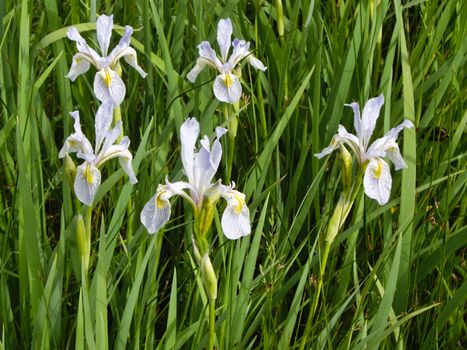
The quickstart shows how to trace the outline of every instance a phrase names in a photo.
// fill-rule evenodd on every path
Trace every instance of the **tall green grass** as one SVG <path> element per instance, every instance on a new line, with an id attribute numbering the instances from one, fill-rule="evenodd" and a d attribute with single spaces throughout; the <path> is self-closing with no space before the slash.
<path id="1" fill-rule="evenodd" d="M 320 300 L 306 348 L 368 349 L 465 348 L 467 344 L 466 310 L 467 180 L 466 95 L 467 5 L 461 0 L 429 1 L 219 1 L 56 1 L 0 0 L 0 187 L 0 348 L 36 348 L 201 349 L 207 345 L 208 302 L 191 247 L 191 218 L 182 201 L 175 201 L 171 220 L 159 234 L 150 237 L 139 222 L 139 212 L 168 174 L 171 180 L 182 178 L 179 127 L 188 115 L 199 119 L 203 134 L 224 123 L 222 107 L 212 94 L 213 71 L 205 70 L 193 85 L 184 78 L 198 56 L 196 45 L 205 39 L 214 44 L 218 19 L 231 17 L 235 36 L 251 41 L 251 50 L 269 67 L 264 74 L 244 65 L 242 75 L 245 98 L 242 102 L 231 179 L 246 193 L 253 223 L 251 236 L 229 242 L 222 234 L 219 215 L 214 220 L 212 260 L 220 282 L 216 311 L 216 345 L 222 349 L 293 349 L 299 346 L 316 292 L 322 238 L 341 188 L 337 158 L 320 161 L 312 156 L 328 144 L 340 123 L 352 130 L 353 115 L 343 104 L 357 100 L 361 105 L 369 98 L 384 93 L 386 102 L 374 133 L 377 138 L 404 119 L 413 120 L 417 128 L 405 131 L 398 140 L 409 168 L 393 174 L 393 187 L 389 203 L 381 207 L 363 195 L 358 197 L 347 223 L 331 248 Z M 72 83 L 65 77 L 76 47 L 66 39 L 66 26 L 77 25 L 87 39 L 95 42 L 94 21 L 100 13 L 114 14 L 116 42 L 126 23 L 135 28 L 132 46 L 137 50 L 139 62 L 149 74 L 145 81 L 133 70 L 123 67 L 127 93 L 122 109 L 125 134 L 129 135 L 139 184 L 132 187 L 116 164 L 104 171 L 104 181 L 96 197 L 92 227 L 91 267 L 88 280 L 81 275 L 75 231 L 78 223 L 73 189 L 69 187 L 58 152 L 71 130 L 70 110 L 80 110 L 84 132 L 91 135 L 97 103 L 92 91 L 93 69 Z M 227 176 L 220 169 L 218 178 Z"/>

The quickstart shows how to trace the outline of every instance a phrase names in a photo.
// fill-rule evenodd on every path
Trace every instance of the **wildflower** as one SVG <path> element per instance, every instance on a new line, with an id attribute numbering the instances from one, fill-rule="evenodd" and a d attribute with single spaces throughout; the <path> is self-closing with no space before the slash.
<path id="1" fill-rule="evenodd" d="M 129 177 L 132 184 L 138 183 L 132 167 L 132 156 L 128 149 L 130 141 L 127 136 L 123 137 L 120 143 L 114 144 L 121 133 L 121 121 L 119 121 L 115 127 L 109 130 L 113 115 L 113 101 L 107 100 L 98 109 L 95 120 L 96 144 L 94 150 L 90 142 L 82 132 L 80 124 L 79 111 L 74 111 L 69 114 L 75 119 L 74 126 L 75 132 L 68 137 L 59 153 L 59 157 L 62 158 L 73 152 L 77 152 L 77 157 L 84 160 L 82 164 L 76 168 L 76 174 L 74 182 L 74 190 L 77 197 L 84 204 L 90 206 L 101 182 L 101 174 L 98 168 L 108 160 L 117 157 L 119 158 L 120 164 Z"/>
<path id="2" fill-rule="evenodd" d="M 221 127 L 216 127 L 216 137 L 211 147 L 208 136 L 201 139 L 199 151 L 197 153 L 195 147 L 199 134 L 199 122 L 194 118 L 189 118 L 182 125 L 180 130 L 181 146 L 181 154 L 184 172 L 189 182 L 182 181 L 170 183 L 166 177 L 165 185 L 159 184 L 156 193 L 144 207 L 140 217 L 143 224 L 150 234 L 156 233 L 170 219 L 171 207 L 169 200 L 173 195 L 178 195 L 186 199 L 194 207 L 195 219 L 206 208 L 212 210 L 220 196 L 227 201 L 227 206 L 222 216 L 221 223 L 223 231 L 227 238 L 234 239 L 250 234 L 249 210 L 245 202 L 245 195 L 234 189 L 234 182 L 229 186 L 222 185 L 219 181 L 213 183 L 211 182 L 218 168 L 222 155 L 222 149 L 219 139 L 228 131 Z"/>
<path id="3" fill-rule="evenodd" d="M 88 71 L 91 63 L 98 69 L 94 80 L 94 91 L 98 99 L 102 102 L 110 98 L 116 105 L 120 105 L 124 98 L 126 91 L 125 85 L 120 77 L 121 73 L 121 69 L 119 59 L 123 57 L 128 64 L 135 68 L 143 78 L 147 75 L 137 63 L 137 55 L 135 50 L 129 46 L 133 29 L 131 26 L 125 26 L 125 33 L 115 48 L 108 55 L 108 51 L 113 25 L 113 16 L 100 15 L 96 23 L 97 38 L 102 56 L 101 56 L 93 49 L 89 47 L 85 39 L 83 38 L 75 27 L 71 27 L 67 32 L 67 37 L 71 40 L 76 42 L 78 52 L 73 57 L 72 65 L 67 76 L 72 82 L 80 75 Z"/>
<path id="4" fill-rule="evenodd" d="M 198 45 L 199 55 L 195 66 L 187 75 L 187 79 L 193 83 L 199 74 L 207 64 L 218 70 L 220 74 L 216 77 L 213 88 L 214 93 L 217 99 L 222 102 L 233 103 L 237 102 L 241 98 L 242 92 L 241 84 L 238 76 L 233 73 L 234 69 L 245 57 L 253 67 L 262 71 L 267 70 L 261 61 L 256 58 L 249 50 L 250 43 L 236 38 L 231 43 L 232 27 L 231 20 L 228 18 L 219 20 L 217 31 L 217 41 L 221 52 L 220 59 L 211 47 L 209 41 L 203 41 Z M 228 58 L 230 46 L 233 46 L 232 53 Z"/>
<path id="5" fill-rule="evenodd" d="M 404 120 L 401 124 L 392 129 L 382 137 L 376 140 L 368 147 L 369 141 L 374 130 L 379 113 L 381 108 L 384 103 L 384 97 L 382 93 L 380 96 L 370 99 L 365 105 L 361 117 L 358 103 L 345 104 L 354 110 L 354 125 L 357 135 L 349 134 L 343 125 L 339 125 L 338 132 L 333 138 L 330 145 L 314 156 L 321 158 L 331 153 L 343 144 L 347 145 L 355 154 L 360 165 L 365 167 L 365 171 L 363 181 L 365 193 L 371 198 L 376 200 L 381 205 L 386 204 L 389 198 L 392 183 L 392 179 L 389 166 L 383 158 L 388 157 L 394 164 L 396 170 L 408 167 L 407 166 L 401 155 L 398 145 L 396 142 L 399 132 L 406 128 L 413 128 L 412 122 L 408 120 Z"/>

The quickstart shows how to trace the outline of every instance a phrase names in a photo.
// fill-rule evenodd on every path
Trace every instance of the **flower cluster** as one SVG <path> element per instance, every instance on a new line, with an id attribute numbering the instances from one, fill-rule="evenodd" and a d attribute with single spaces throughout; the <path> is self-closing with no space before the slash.
<path id="1" fill-rule="evenodd" d="M 203 41 L 198 45 L 199 55 L 195 66 L 187 75 L 187 79 L 193 83 L 196 79 L 199 73 L 203 70 L 206 65 L 210 66 L 217 70 L 219 74 L 215 79 L 213 87 L 214 94 L 219 101 L 229 103 L 234 103 L 240 100 L 242 93 L 242 88 L 239 77 L 235 73 L 236 66 L 245 58 L 253 67 L 262 71 L 266 71 L 267 67 L 249 51 L 250 43 L 240 39 L 235 38 L 232 43 L 231 38 L 233 30 L 231 20 L 228 18 L 219 20 L 217 31 L 217 40 L 221 54 L 219 59 L 216 53 L 211 47 L 209 41 Z M 233 49 L 229 58 L 230 45 Z"/>
<path id="2" fill-rule="evenodd" d="M 227 238 L 234 240 L 251 233 L 249 214 L 249 210 L 245 202 L 245 195 L 234 189 L 234 183 L 228 186 L 222 185 L 220 181 L 211 182 L 219 166 L 222 155 L 222 149 L 219 139 L 228 131 L 220 127 L 216 127 L 216 137 L 211 146 L 207 136 L 201 139 L 199 150 L 196 152 L 196 144 L 200 131 L 199 122 L 194 118 L 189 118 L 182 125 L 180 130 L 181 146 L 181 154 L 184 172 L 189 182 L 181 181 L 172 183 L 166 178 L 165 185 L 159 185 L 155 194 L 145 206 L 141 214 L 141 221 L 150 234 L 158 232 L 169 219 L 171 211 L 170 198 L 175 195 L 179 195 L 188 201 L 192 205 L 196 218 L 200 213 L 207 202 L 210 207 L 214 207 L 217 200 L 221 197 L 227 201 L 227 206 L 222 216 L 221 223 L 223 231 Z"/>
<path id="3" fill-rule="evenodd" d="M 381 205 L 385 204 L 389 199 L 390 192 L 392 184 L 392 179 L 388 163 L 382 158 L 387 157 L 394 163 L 396 170 L 406 168 L 406 164 L 402 157 L 397 143 L 396 142 L 398 135 L 404 128 L 413 128 L 412 122 L 408 120 L 404 120 L 401 124 L 387 132 L 384 136 L 376 140 L 369 146 L 369 141 L 373 133 L 379 114 L 381 108 L 384 103 L 384 96 L 382 95 L 371 99 L 365 104 L 361 117 L 359 106 L 356 102 L 346 105 L 352 108 L 354 113 L 354 125 L 357 135 L 354 135 L 346 131 L 345 126 L 339 125 L 338 132 L 333 138 L 330 145 L 314 156 L 321 158 L 331 153 L 344 144 L 352 150 L 361 166 L 365 167 L 365 172 L 363 181 L 365 193 L 371 198 L 376 200 Z"/>
<path id="4" fill-rule="evenodd" d="M 130 142 L 127 136 L 122 137 L 121 119 L 111 128 L 115 109 L 119 109 L 125 95 L 126 89 L 121 77 L 121 70 L 119 59 L 123 57 L 143 78 L 147 75 L 137 63 L 135 50 L 129 46 L 133 28 L 125 25 L 125 33 L 115 48 L 108 55 L 108 51 L 113 27 L 113 16 L 102 15 L 97 19 L 96 26 L 97 38 L 102 56 L 90 47 L 75 27 L 68 28 L 67 35 L 69 39 L 76 42 L 78 52 L 74 55 L 71 67 L 67 76 L 72 82 L 80 75 L 88 71 L 92 63 L 97 70 L 94 80 L 94 91 L 97 98 L 102 102 L 95 116 L 95 148 L 81 130 L 80 120 L 78 110 L 70 113 L 74 120 L 74 132 L 66 140 L 59 154 L 60 158 L 67 157 L 69 153 L 76 153 L 77 157 L 85 161 L 76 170 L 74 181 L 74 191 L 77 198 L 85 205 L 91 206 L 98 188 L 101 182 L 101 174 L 99 170 L 103 163 L 110 159 L 118 157 L 123 170 L 128 174 L 131 183 L 136 184 L 137 180 L 132 167 L 132 156 L 128 149 Z"/>

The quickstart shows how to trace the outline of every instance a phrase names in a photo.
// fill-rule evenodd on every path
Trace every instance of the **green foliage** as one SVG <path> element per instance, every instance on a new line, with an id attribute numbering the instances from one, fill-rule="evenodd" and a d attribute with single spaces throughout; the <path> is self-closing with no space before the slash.
<path id="1" fill-rule="evenodd" d="M 317 294 L 320 255 L 327 224 L 342 189 L 339 163 L 334 155 L 324 162 L 312 156 L 328 145 L 339 123 L 352 130 L 353 115 L 343 104 L 358 101 L 361 105 L 369 98 L 384 93 L 386 102 L 375 130 L 376 138 L 406 118 L 414 121 L 416 128 L 404 131 L 399 140 L 408 169 L 394 172 L 390 201 L 384 206 L 359 195 L 344 227 L 331 245 L 319 301 L 305 348 L 371 349 L 460 348 L 467 346 L 466 310 L 467 178 L 466 96 L 467 8 L 462 0 L 428 1 L 220 1 L 111 1 L 1 0 L 0 5 L 0 181 L 0 348 L 94 348 L 202 349 L 208 343 L 208 301 L 192 250 L 190 208 L 180 200 L 173 204 L 171 220 L 156 236 L 147 235 L 138 214 L 167 174 L 174 181 L 182 176 L 179 127 L 188 115 L 200 120 L 202 134 L 228 123 L 212 91 L 214 71 L 205 69 L 193 85 L 185 77 L 198 56 L 196 45 L 205 39 L 215 43 L 217 21 L 230 16 L 236 36 L 250 41 L 253 53 L 269 67 L 264 73 L 242 66 L 243 91 L 231 178 L 246 195 L 253 225 L 251 235 L 234 242 L 223 237 L 219 215 L 214 216 L 211 257 L 219 281 L 216 305 L 215 344 L 219 349 L 297 348 L 302 339 L 307 318 Z M 91 134 L 98 105 L 92 89 L 94 68 L 72 83 L 66 77 L 76 47 L 66 37 L 66 27 L 75 24 L 88 40 L 96 42 L 94 21 L 99 13 L 114 14 L 117 41 L 125 24 L 135 27 L 132 43 L 148 76 L 144 79 L 122 64 L 127 93 L 122 106 L 123 129 L 130 138 L 138 184 L 132 186 L 116 162 L 104 171 L 103 182 L 97 194 L 91 224 L 91 253 L 89 274 L 82 274 L 76 236 L 77 214 L 87 215 L 77 204 L 58 153 L 72 126 L 68 112 L 79 109 L 85 134 Z M 228 177 L 222 164 L 217 178 Z M 225 137 L 224 156 L 229 141 Z"/>

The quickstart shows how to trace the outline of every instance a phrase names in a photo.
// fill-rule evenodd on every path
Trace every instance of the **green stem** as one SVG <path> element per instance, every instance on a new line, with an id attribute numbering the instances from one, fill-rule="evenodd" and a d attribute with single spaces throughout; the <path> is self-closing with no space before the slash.
<path id="1" fill-rule="evenodd" d="M 339 200 L 329 221 L 325 238 L 323 253 L 320 260 L 320 266 L 319 277 L 316 295 L 310 310 L 302 339 L 300 343 L 299 350 L 303 350 L 305 348 L 311 328 L 313 319 L 315 315 L 321 292 L 323 286 L 324 274 L 330 250 L 331 245 L 340 230 L 344 224 L 352 207 L 361 186 L 363 175 L 366 165 L 360 165 L 356 176 L 351 186 L 341 193 Z"/>
<path id="2" fill-rule="evenodd" d="M 316 295 L 313 301 L 307 321 L 305 328 L 304 335 L 302 338 L 299 348 L 299 350 L 303 350 L 307 342 L 308 336 L 311 330 L 312 321 L 316 312 L 318 303 L 323 285 L 323 278 L 327 262 L 329 255 L 331 244 L 327 241 L 325 241 L 325 245 L 322 256 L 321 255 L 320 266 L 319 277 Z"/>
<path id="3" fill-rule="evenodd" d="M 216 299 L 210 298 L 209 299 L 209 333 L 208 346 L 208 350 L 212 350 L 214 345 L 215 333 L 215 305 Z"/>
<path id="4" fill-rule="evenodd" d="M 225 120 L 227 123 L 229 132 L 228 133 L 229 136 L 228 141 L 229 144 L 227 157 L 226 174 L 226 182 L 230 182 L 235 148 L 235 142 L 237 130 L 237 125 L 238 121 L 236 116 L 232 116 L 230 107 L 228 104 L 224 104 L 224 108 L 223 109 Z"/>

